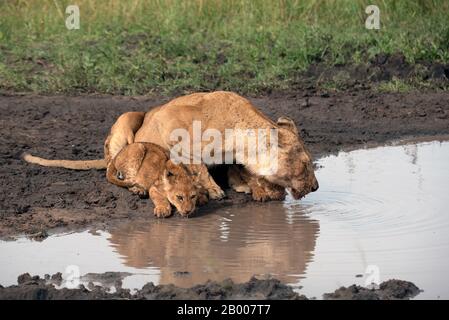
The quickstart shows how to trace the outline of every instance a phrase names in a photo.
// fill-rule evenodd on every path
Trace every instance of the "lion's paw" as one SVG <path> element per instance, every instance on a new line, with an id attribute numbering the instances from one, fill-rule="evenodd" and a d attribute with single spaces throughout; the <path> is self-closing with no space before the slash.
<path id="1" fill-rule="evenodd" d="M 249 186 L 245 184 L 240 184 L 242 185 L 236 185 L 231 187 L 237 192 L 240 193 L 250 194 L 251 192 L 251 190 Z"/>
<path id="2" fill-rule="evenodd" d="M 168 207 L 164 206 L 156 206 L 154 209 L 154 215 L 159 218 L 163 218 L 168 217 L 171 215 L 171 208 L 169 205 Z"/>
<path id="3" fill-rule="evenodd" d="M 280 201 L 285 200 L 286 194 L 286 192 L 284 188 L 275 188 L 277 189 L 273 189 L 269 190 L 268 195 L 269 193 L 269 197 L 271 200 L 275 200 Z"/>
<path id="4" fill-rule="evenodd" d="M 225 193 L 218 185 L 208 189 L 209 197 L 210 199 L 219 200 L 224 198 L 225 197 Z"/>
<path id="5" fill-rule="evenodd" d="M 268 193 L 262 188 L 257 188 L 252 190 L 252 196 L 253 200 L 257 201 L 264 202 L 270 199 L 270 197 Z"/>
<path id="6" fill-rule="evenodd" d="M 128 188 L 129 192 L 130 191 L 134 194 L 139 195 L 139 197 L 143 198 L 147 198 L 148 196 L 148 191 L 141 187 L 135 186 Z"/>

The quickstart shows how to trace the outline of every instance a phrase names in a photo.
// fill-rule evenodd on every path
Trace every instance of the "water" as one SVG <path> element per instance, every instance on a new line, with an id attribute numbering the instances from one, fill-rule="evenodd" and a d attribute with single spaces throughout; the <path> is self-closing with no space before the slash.
<path id="1" fill-rule="evenodd" d="M 320 190 L 299 201 L 289 198 L 283 203 L 252 204 L 238 208 L 224 208 L 197 218 L 142 221 L 133 221 L 120 225 L 109 232 L 95 231 L 54 235 L 40 242 L 22 238 L 13 242 L 0 241 L 0 283 L 5 286 L 16 283 L 17 276 L 25 272 L 41 275 L 66 270 L 67 266 L 76 265 L 81 274 L 114 271 L 128 272 L 133 274 L 124 278 L 123 287 L 140 288 L 143 283 L 151 281 L 157 284 L 173 283 L 185 287 L 204 282 L 208 279 L 219 280 L 230 277 L 237 282 L 247 281 L 253 273 L 260 277 L 273 276 L 293 286 L 296 290 L 309 296 L 321 297 L 321 293 L 334 291 L 340 285 L 361 284 L 396 278 L 412 281 L 425 291 L 416 298 L 449 298 L 449 283 L 447 273 L 449 266 L 449 142 L 427 142 L 345 152 L 319 159 L 317 177 L 320 183 Z M 65 278 L 73 271 L 69 268 Z"/>

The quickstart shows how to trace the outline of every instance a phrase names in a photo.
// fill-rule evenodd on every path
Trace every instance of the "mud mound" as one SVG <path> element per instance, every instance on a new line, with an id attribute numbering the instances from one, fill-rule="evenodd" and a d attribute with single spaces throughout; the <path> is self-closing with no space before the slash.
<path id="1" fill-rule="evenodd" d="M 121 279 L 125 274 L 110 272 L 103 274 L 92 274 L 84 276 L 100 281 L 106 279 L 109 285 L 114 279 L 115 292 L 111 292 L 109 288 L 94 286 L 91 282 L 88 289 L 82 285 L 77 289 L 56 289 L 54 284 L 61 285 L 61 273 L 52 276 L 46 275 L 43 279 L 38 276 L 31 276 L 27 273 L 18 276 L 18 284 L 5 288 L 0 285 L 0 300 L 16 299 L 37 300 L 74 300 L 97 299 L 122 299 L 155 300 L 198 300 L 248 299 L 291 300 L 308 300 L 305 296 L 294 292 L 292 288 L 275 279 L 260 280 L 253 277 L 248 282 L 237 284 L 229 279 L 219 282 L 210 281 L 190 288 L 180 288 L 173 285 L 155 285 L 149 282 L 133 294 L 127 289 L 121 288 Z M 323 294 L 323 299 L 364 300 L 377 300 L 408 299 L 417 295 L 421 290 L 411 282 L 399 280 L 388 280 L 379 285 L 379 289 L 369 289 L 354 285 L 338 289 L 333 293 Z"/>
<path id="2" fill-rule="evenodd" d="M 221 282 L 209 282 L 186 289 L 177 287 L 173 285 L 160 285 L 156 286 L 151 283 L 146 284 L 141 290 L 138 290 L 132 295 L 128 289 L 122 289 L 119 282 L 115 282 L 116 286 L 116 291 L 111 293 L 109 289 L 99 286 L 89 285 L 90 291 L 82 285 L 77 289 L 57 289 L 54 287 L 55 279 L 59 278 L 61 274 L 56 274 L 51 277 L 47 274 L 43 279 L 38 276 L 31 276 L 28 274 L 24 274 L 18 277 L 18 285 L 4 288 L 0 286 L 0 300 L 18 299 L 33 300 L 74 300 L 97 299 L 135 299 L 158 300 L 165 299 L 176 300 L 180 299 L 187 300 L 206 299 L 210 300 L 225 299 L 306 299 L 305 297 L 294 292 L 291 287 L 285 285 L 274 279 L 264 280 L 260 280 L 253 278 L 246 283 L 236 284 L 230 280 L 225 280 Z M 120 277 L 120 275 L 114 277 L 114 273 L 109 273 L 105 276 L 95 275 L 96 280 L 104 278 L 110 279 Z"/>
<path id="3" fill-rule="evenodd" d="M 400 300 L 412 298 L 419 294 L 420 290 L 416 285 L 411 282 L 393 279 L 381 283 L 378 289 L 370 289 L 354 285 L 347 287 L 342 287 L 338 289 L 333 293 L 328 293 L 323 295 L 324 299 L 335 300 L 395 300 L 400 299 Z"/>

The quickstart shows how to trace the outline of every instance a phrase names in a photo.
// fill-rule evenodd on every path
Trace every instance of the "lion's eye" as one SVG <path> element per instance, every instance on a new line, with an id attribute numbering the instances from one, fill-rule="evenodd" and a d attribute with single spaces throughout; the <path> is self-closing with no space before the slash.
<path id="1" fill-rule="evenodd" d="M 191 198 L 192 199 L 196 198 L 196 195 L 192 195 Z"/>
<path id="2" fill-rule="evenodd" d="M 183 201 L 183 196 L 179 195 L 177 195 L 177 198 L 179 201 Z"/>
<path id="3" fill-rule="evenodd" d="M 122 172 L 120 171 L 118 171 L 116 175 L 117 179 L 122 180 L 124 180 L 124 176 Z"/>

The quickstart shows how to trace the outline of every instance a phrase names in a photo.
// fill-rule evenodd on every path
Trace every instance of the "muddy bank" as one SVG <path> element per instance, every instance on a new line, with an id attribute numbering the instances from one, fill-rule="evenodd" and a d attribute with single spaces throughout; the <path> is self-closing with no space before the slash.
<path id="1" fill-rule="evenodd" d="M 340 89 L 353 90 L 370 88 L 374 89 L 382 83 L 399 80 L 419 88 L 425 83 L 435 89 L 448 89 L 449 80 L 449 64 L 419 60 L 414 63 L 409 63 L 403 53 L 398 52 L 393 54 L 380 53 L 370 59 L 366 56 L 362 59 L 364 62 L 357 64 L 337 64 L 330 66 L 324 62 L 320 62 L 313 64 L 304 72 L 298 73 L 294 82 L 293 87 L 302 88 L 317 88 L 334 87 Z"/>
<path id="2" fill-rule="evenodd" d="M 18 277 L 18 284 L 4 288 L 0 284 L 0 300 L 16 299 L 37 300 L 62 300 L 109 299 L 168 300 L 188 300 L 205 299 L 210 300 L 233 299 L 308 300 L 306 296 L 295 293 L 292 288 L 275 279 L 260 280 L 253 277 L 248 282 L 237 284 L 228 279 L 221 282 L 209 282 L 189 288 L 180 288 L 173 285 L 156 285 L 148 283 L 132 294 L 129 289 L 122 289 L 121 284 L 121 275 L 112 273 L 95 276 L 95 281 L 105 279 L 111 283 L 111 279 L 114 280 L 114 290 L 89 283 L 88 288 L 82 285 L 75 289 L 58 289 L 54 287 L 61 284 L 62 278 L 60 273 L 51 276 L 47 274 L 44 278 L 23 274 Z M 354 285 L 347 288 L 343 287 L 332 293 L 323 294 L 323 299 L 368 300 L 384 300 L 407 299 L 414 297 L 421 291 L 411 282 L 399 280 L 389 280 L 380 284 L 379 289 L 369 289 Z"/>
<path id="3" fill-rule="evenodd" d="M 407 281 L 393 279 L 382 282 L 377 289 L 370 289 L 355 285 L 352 285 L 348 287 L 342 287 L 336 290 L 332 293 L 325 293 L 323 296 L 324 299 L 333 300 L 388 300 L 407 299 L 412 298 L 419 294 L 420 290 L 416 285 L 411 282 Z"/>
<path id="4" fill-rule="evenodd" d="M 0 102 L 0 238 L 25 233 L 37 238 L 45 238 L 49 230 L 55 228 L 77 229 L 93 226 L 106 229 L 119 221 L 137 218 L 153 219 L 151 201 L 132 195 L 126 190 L 107 183 L 103 171 L 76 171 L 54 168 L 46 168 L 28 164 L 20 159 L 20 155 L 25 151 L 48 158 L 93 159 L 102 157 L 103 142 L 112 124 L 120 113 L 133 110 L 147 110 L 168 100 L 168 98 L 92 96 L 66 97 L 62 96 L 1 96 Z M 368 90 L 358 89 L 351 92 L 331 93 L 312 90 L 286 93 L 273 93 L 269 96 L 252 98 L 253 102 L 266 114 L 274 119 L 282 115 L 287 115 L 295 120 L 308 147 L 315 157 L 337 151 L 343 148 L 353 148 L 368 143 L 379 143 L 406 137 L 449 134 L 449 93 L 424 92 L 401 94 L 380 94 Z M 248 196 L 238 195 L 228 190 L 228 199 L 218 202 L 212 202 L 198 211 L 194 218 L 225 206 L 246 203 L 253 205 Z"/>

